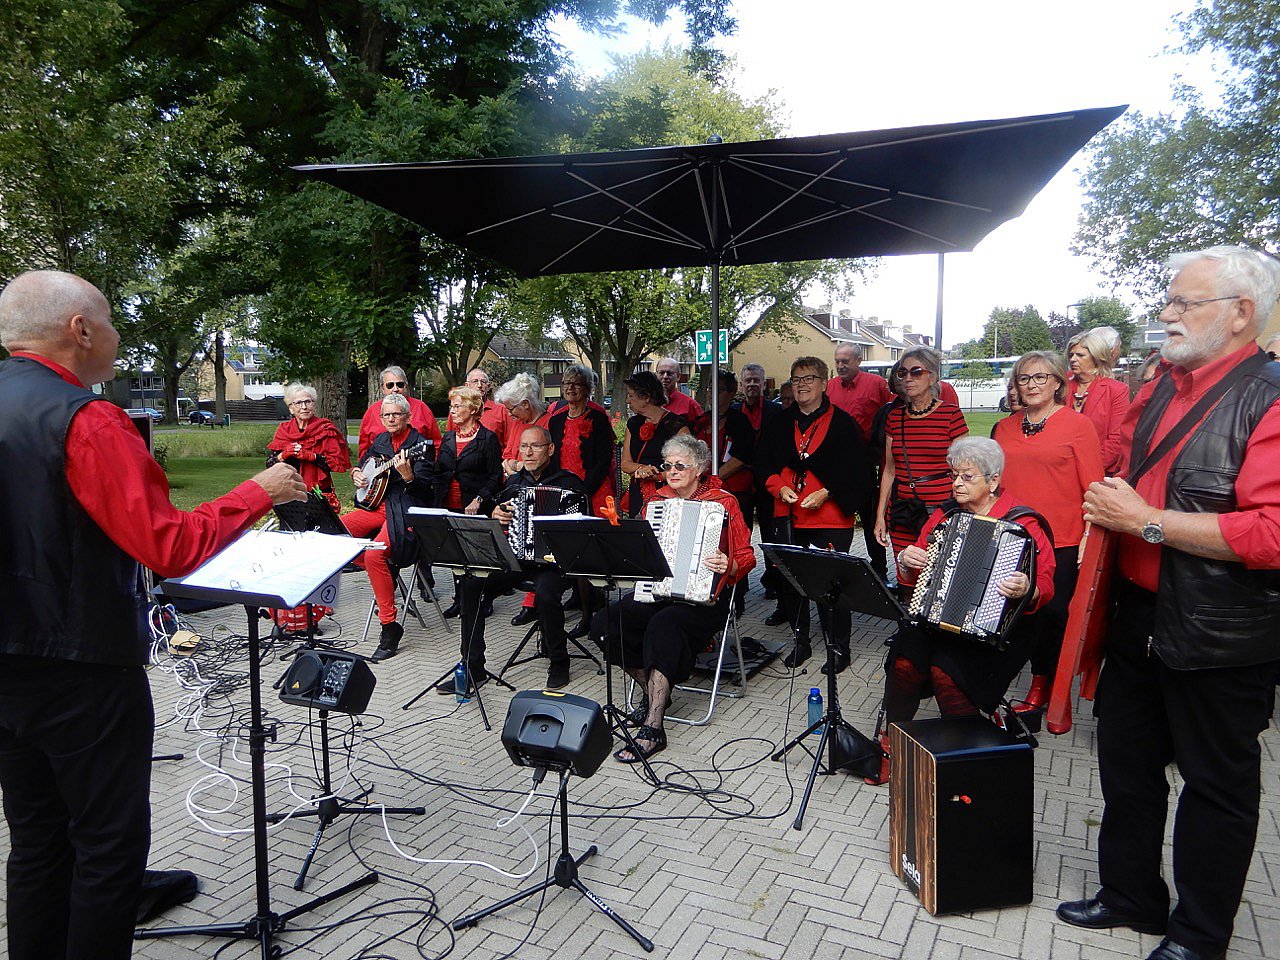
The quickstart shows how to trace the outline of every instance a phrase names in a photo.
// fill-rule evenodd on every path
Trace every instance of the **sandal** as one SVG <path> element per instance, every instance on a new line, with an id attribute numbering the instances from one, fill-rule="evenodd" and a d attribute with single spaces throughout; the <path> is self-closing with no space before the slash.
<path id="1" fill-rule="evenodd" d="M 638 754 L 629 746 L 614 752 L 614 758 L 623 764 L 630 764 L 649 759 L 667 747 L 667 739 L 664 729 L 647 726 L 641 726 L 633 738 L 637 741 L 648 741 L 653 745 L 647 749 L 641 749 Z M 630 753 L 629 757 L 623 755 Z"/>
<path id="2" fill-rule="evenodd" d="M 645 726 L 649 712 L 650 704 L 649 698 L 647 692 L 642 694 L 641 698 L 636 707 L 626 715 L 626 720 L 635 726 L 640 727 Z M 672 697 L 669 695 L 666 700 L 664 710 L 669 709 L 672 703 Z"/>

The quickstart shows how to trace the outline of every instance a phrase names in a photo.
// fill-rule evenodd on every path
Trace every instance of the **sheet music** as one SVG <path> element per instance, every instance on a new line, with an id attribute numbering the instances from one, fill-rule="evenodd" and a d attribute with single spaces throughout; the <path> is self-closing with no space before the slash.
<path id="1" fill-rule="evenodd" d="M 329 535 L 316 532 L 298 533 L 254 530 L 247 533 L 186 577 L 176 578 L 176 582 L 195 587 L 252 592 L 280 597 L 289 609 L 302 604 L 351 559 L 375 543 L 369 540 Z"/>

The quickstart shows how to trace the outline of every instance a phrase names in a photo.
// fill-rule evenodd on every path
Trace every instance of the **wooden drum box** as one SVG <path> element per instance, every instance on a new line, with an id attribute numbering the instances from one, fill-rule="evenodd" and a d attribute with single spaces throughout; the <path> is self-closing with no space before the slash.
<path id="1" fill-rule="evenodd" d="M 919 720 L 890 726 L 890 861 L 893 870 L 932 915 L 1030 903 L 1032 896 L 1032 860 L 1033 752 L 1031 746 L 1000 729 L 983 717 Z"/>

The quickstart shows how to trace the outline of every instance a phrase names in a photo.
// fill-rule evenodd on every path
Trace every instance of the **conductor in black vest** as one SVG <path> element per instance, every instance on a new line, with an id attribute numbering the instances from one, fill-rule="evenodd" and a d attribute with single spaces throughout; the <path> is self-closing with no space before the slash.
<path id="1" fill-rule="evenodd" d="M 1160 318 L 1167 332 L 1161 353 L 1173 365 L 1167 374 L 1141 388 L 1121 430 L 1121 477 L 1092 484 L 1084 497 L 1084 519 L 1119 534 L 1115 617 L 1110 626 L 1096 700 L 1099 771 L 1105 806 L 1098 840 L 1100 888 L 1093 898 L 1060 904 L 1057 915 L 1066 922 L 1093 929 L 1120 926 L 1167 936 L 1149 960 L 1201 960 L 1224 957 L 1254 848 L 1260 801 L 1260 735 L 1271 720 L 1280 649 L 1280 369 L 1254 343 L 1276 301 L 1280 262 L 1240 247 L 1219 247 L 1171 258 L 1172 279 Z M 1169 791 L 1165 768 L 1175 762 L 1183 780 L 1173 831 L 1172 877 L 1178 900 L 1172 910 L 1161 862 Z"/>
<path id="2" fill-rule="evenodd" d="M 306 498 L 306 488 L 294 467 L 278 463 L 190 514 L 172 507 L 164 475 L 125 413 L 87 388 L 114 378 L 118 337 L 104 296 L 84 279 L 62 272 L 34 271 L 15 277 L 0 294 L 0 340 L 12 356 L 0 366 L 0 528 L 0 782 L 10 839 L 7 878 L 7 934 L 10 960 L 121 960 L 128 957 L 149 843 L 149 786 L 153 723 L 150 689 L 144 669 L 149 644 L 140 563 L 166 577 L 186 574 L 243 532 L 276 503 Z"/>

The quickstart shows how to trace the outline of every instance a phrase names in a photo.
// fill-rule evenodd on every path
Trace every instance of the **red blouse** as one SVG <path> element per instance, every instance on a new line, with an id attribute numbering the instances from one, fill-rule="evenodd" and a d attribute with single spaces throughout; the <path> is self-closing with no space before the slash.
<path id="1" fill-rule="evenodd" d="M 1120 431 L 1130 404 L 1129 388 L 1123 383 L 1110 377 L 1096 377 L 1086 388 L 1073 377 L 1068 380 L 1068 397 L 1066 406 L 1075 411 L 1074 400 L 1078 393 L 1083 393 L 1085 398 L 1078 412 L 1089 418 L 1093 424 L 1100 440 L 1104 470 L 1108 476 L 1116 476 L 1121 460 Z"/>

